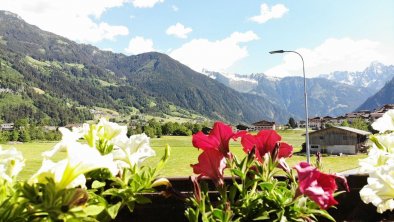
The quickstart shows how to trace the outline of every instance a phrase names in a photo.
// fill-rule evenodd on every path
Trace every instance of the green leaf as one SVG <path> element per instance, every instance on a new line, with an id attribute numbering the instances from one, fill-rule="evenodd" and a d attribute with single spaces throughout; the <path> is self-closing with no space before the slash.
<path id="1" fill-rule="evenodd" d="M 101 182 L 96 180 L 92 183 L 92 188 L 95 189 L 97 189 L 105 186 L 107 184 L 105 182 Z"/>
<path id="2" fill-rule="evenodd" d="M 83 211 L 89 216 L 93 216 L 97 215 L 102 212 L 105 208 L 104 206 L 90 205 L 92 206 L 87 206 Z"/>
<path id="3" fill-rule="evenodd" d="M 246 178 L 245 177 L 244 173 L 240 170 L 238 169 L 233 169 L 231 170 L 233 174 L 241 178 L 242 179 Z"/>
<path id="4" fill-rule="evenodd" d="M 229 198 L 232 203 L 236 201 L 234 200 L 237 193 L 237 189 L 239 189 L 235 186 L 231 186 L 230 189 L 229 194 Z"/>
<path id="5" fill-rule="evenodd" d="M 261 182 L 259 185 L 262 190 L 268 190 L 268 191 L 273 189 L 274 185 L 270 182 Z"/>
<path id="6" fill-rule="evenodd" d="M 312 210 L 311 212 L 314 214 L 318 214 L 322 216 L 331 221 L 335 221 L 335 220 L 326 210 L 322 210 L 320 209 L 318 210 Z"/>
<path id="7" fill-rule="evenodd" d="M 221 222 L 224 218 L 224 211 L 220 209 L 214 209 L 212 213 L 215 218 L 218 218 Z"/>
<path id="8" fill-rule="evenodd" d="M 257 221 L 262 220 L 266 220 L 270 219 L 269 215 L 267 214 L 268 215 L 263 215 L 255 218 L 252 220 Z"/>
<path id="9" fill-rule="evenodd" d="M 113 205 L 108 208 L 107 207 L 107 211 L 109 215 L 112 218 L 110 219 L 115 219 L 118 213 L 121 206 L 121 202 L 116 203 L 118 204 Z"/>
<path id="10" fill-rule="evenodd" d="M 136 195 L 136 202 L 139 204 L 146 204 L 151 203 L 151 200 L 148 198 L 142 195 L 138 195 L 137 197 Z"/>

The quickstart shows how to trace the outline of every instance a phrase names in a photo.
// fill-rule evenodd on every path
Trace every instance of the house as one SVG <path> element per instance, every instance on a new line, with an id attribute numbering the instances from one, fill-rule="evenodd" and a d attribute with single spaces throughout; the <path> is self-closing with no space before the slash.
<path id="1" fill-rule="evenodd" d="M 73 128 L 78 128 L 83 127 L 83 124 L 79 124 L 77 123 L 75 124 L 68 124 L 65 126 L 63 127 L 70 129 L 71 130 Z"/>
<path id="2" fill-rule="evenodd" d="M 336 124 L 333 125 L 340 125 L 344 122 L 347 121 L 346 117 L 344 116 L 340 116 L 336 117 Z"/>
<path id="3" fill-rule="evenodd" d="M 356 154 L 365 147 L 365 144 L 368 138 L 369 132 L 349 127 L 335 126 L 320 130 L 309 133 L 310 147 L 310 151 L 313 153 L 319 152 L 323 153 L 336 154 L 344 153 L 342 154 Z"/>
<path id="4" fill-rule="evenodd" d="M 243 130 L 250 131 L 248 130 L 255 128 L 253 127 L 248 125 L 242 124 L 238 124 L 236 127 L 236 128 L 239 132 L 239 130 Z"/>
<path id="5" fill-rule="evenodd" d="M 299 120 L 297 124 L 299 128 L 305 128 L 306 126 L 306 121 L 304 120 L 300 120 L 300 122 Z"/>
<path id="6" fill-rule="evenodd" d="M 351 123 L 355 120 L 358 119 L 362 119 L 367 122 L 369 122 L 370 117 L 371 113 L 370 111 L 366 110 L 360 110 L 362 111 L 347 113 L 345 116 L 348 122 Z"/>
<path id="7" fill-rule="evenodd" d="M 383 116 L 384 113 L 391 109 L 394 109 L 394 104 L 386 104 L 374 110 L 375 111 L 371 113 L 370 118 L 371 122 L 373 122 L 377 119 Z"/>
<path id="8" fill-rule="evenodd" d="M 311 128 L 315 130 L 321 129 L 322 127 L 322 117 L 313 117 L 315 118 L 311 118 L 307 121 L 309 122 L 308 125 Z"/>
<path id="9" fill-rule="evenodd" d="M 274 130 L 276 129 L 275 124 L 275 122 L 265 121 L 267 120 L 261 120 L 261 121 L 253 123 L 252 125 L 255 131 L 266 130 L 271 129 L 269 130 Z"/>
<path id="10" fill-rule="evenodd" d="M 56 131 L 57 129 L 57 127 L 55 126 L 49 126 L 45 125 L 47 126 L 43 126 L 44 131 L 48 132 L 49 131 Z"/>
<path id="11" fill-rule="evenodd" d="M 2 123 L 4 124 L 0 124 L 0 131 L 12 131 L 14 128 L 14 123 Z"/>

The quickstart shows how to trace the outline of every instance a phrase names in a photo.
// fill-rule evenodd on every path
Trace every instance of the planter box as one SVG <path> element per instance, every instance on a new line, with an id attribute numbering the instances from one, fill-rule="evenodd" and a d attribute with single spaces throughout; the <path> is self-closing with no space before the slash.
<path id="1" fill-rule="evenodd" d="M 362 201 L 360 197 L 359 192 L 367 183 L 367 174 L 361 175 L 356 174 L 354 175 L 348 175 L 346 176 L 349 186 L 350 192 L 346 192 L 339 195 L 335 198 L 339 203 L 336 209 L 334 208 L 329 209 L 328 212 L 338 221 L 394 221 L 394 212 L 386 212 L 382 214 L 377 213 L 374 205 L 370 204 L 366 204 Z M 341 186 L 339 189 L 344 190 Z"/>
<path id="2" fill-rule="evenodd" d="M 169 178 L 174 188 L 180 195 L 166 198 L 158 193 L 146 194 L 152 200 L 152 204 L 140 205 L 136 205 L 135 210 L 131 215 L 127 210 L 120 212 L 116 221 L 144 221 L 148 222 L 152 221 L 165 221 L 180 222 L 187 221 L 184 212 L 186 208 L 185 202 L 182 200 L 181 196 L 185 196 L 192 195 L 193 190 L 193 186 L 189 178 L 182 177 L 184 178 Z M 364 204 L 360 198 L 359 193 L 363 186 L 367 184 L 367 175 L 347 175 L 346 177 L 348 181 L 350 192 L 346 192 L 339 195 L 335 198 L 339 203 L 336 209 L 334 208 L 329 209 L 328 212 L 338 221 L 394 221 L 394 213 L 388 212 L 382 214 L 376 213 L 376 207 L 371 204 Z M 344 190 L 344 187 L 339 187 L 339 190 Z"/>

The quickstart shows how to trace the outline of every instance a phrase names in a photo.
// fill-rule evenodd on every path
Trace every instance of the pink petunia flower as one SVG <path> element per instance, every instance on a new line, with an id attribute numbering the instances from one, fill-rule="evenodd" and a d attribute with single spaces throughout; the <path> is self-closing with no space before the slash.
<path id="1" fill-rule="evenodd" d="M 298 173 L 298 178 L 299 184 L 298 191 L 303 194 L 307 196 L 319 205 L 322 209 L 326 209 L 334 205 L 339 203 L 334 199 L 333 194 L 337 189 L 336 178 L 343 179 L 338 176 L 329 174 L 323 173 L 313 166 L 312 166 L 305 162 L 302 162 L 294 167 Z M 346 180 L 344 182 L 347 188 Z"/>
<path id="2" fill-rule="evenodd" d="M 201 132 L 201 131 L 193 135 L 192 142 L 194 147 L 204 150 L 204 151 L 209 150 L 218 150 L 227 158 L 231 157 L 231 154 L 229 150 L 229 143 L 230 139 L 235 139 L 245 134 L 245 131 L 241 131 L 237 133 L 233 132 L 231 127 L 221 122 L 215 122 L 212 130 L 208 136 Z"/>
<path id="3" fill-rule="evenodd" d="M 279 149 L 278 153 L 277 158 L 288 157 L 292 156 L 293 147 L 286 143 L 280 141 L 282 137 L 273 130 L 262 130 L 256 135 L 247 134 L 242 136 L 241 143 L 245 152 L 250 153 L 255 146 L 255 151 L 257 159 L 262 162 L 265 154 L 268 153 L 272 154 L 276 146 L 279 142 Z"/>
<path id="4" fill-rule="evenodd" d="M 213 149 L 209 150 L 206 150 L 198 156 L 198 161 L 200 161 L 196 164 L 192 164 L 193 172 L 196 174 L 200 174 L 198 178 L 205 177 L 212 179 L 216 186 L 223 186 L 224 184 L 224 170 L 226 167 L 226 159 L 223 155 L 222 153 L 217 150 Z"/>

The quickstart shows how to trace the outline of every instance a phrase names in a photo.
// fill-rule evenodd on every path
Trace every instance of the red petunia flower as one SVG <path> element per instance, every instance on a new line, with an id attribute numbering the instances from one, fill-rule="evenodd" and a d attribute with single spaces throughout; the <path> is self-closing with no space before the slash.
<path id="1" fill-rule="evenodd" d="M 326 209 L 334 205 L 339 203 L 334 199 L 333 194 L 337 189 L 336 178 L 343 179 L 338 176 L 329 174 L 322 173 L 316 168 L 312 166 L 305 162 L 301 162 L 293 168 L 297 169 L 298 175 L 299 186 L 298 191 L 307 196 L 319 205 L 322 209 Z M 346 180 L 345 182 L 346 186 L 347 186 Z"/>
<path id="2" fill-rule="evenodd" d="M 256 135 L 247 134 L 242 136 L 241 143 L 243 147 L 245 152 L 250 153 L 255 146 L 255 153 L 258 160 L 262 162 L 263 158 L 266 153 L 272 153 L 274 150 L 276 145 L 279 143 L 279 149 L 277 158 L 288 157 L 292 156 L 293 147 L 286 143 L 280 141 L 282 137 L 273 130 L 262 130 Z"/>
<path id="3" fill-rule="evenodd" d="M 194 147 L 199 148 L 205 151 L 208 150 L 217 150 L 221 152 L 226 158 L 231 157 L 231 154 L 229 150 L 229 139 L 235 139 L 246 133 L 243 131 L 236 133 L 233 132 L 231 127 L 221 122 L 215 122 L 212 130 L 208 136 L 201 132 L 201 131 L 193 135 L 192 142 Z"/>
<path id="4" fill-rule="evenodd" d="M 200 161 L 196 164 L 192 164 L 193 172 L 196 174 L 200 174 L 199 178 L 204 176 L 210 178 L 214 182 L 216 186 L 223 186 L 224 184 L 224 179 L 223 181 L 224 174 L 224 170 L 226 167 L 226 159 L 223 155 L 222 153 L 217 150 L 213 149 L 209 150 L 206 150 L 198 156 L 198 161 Z"/>

